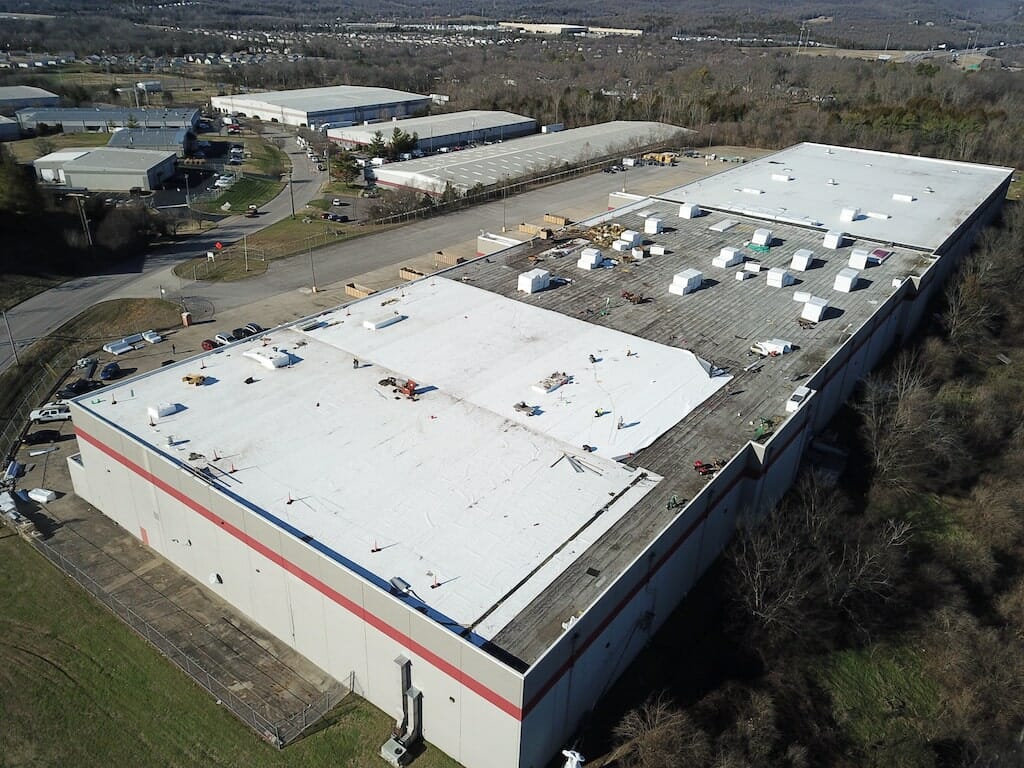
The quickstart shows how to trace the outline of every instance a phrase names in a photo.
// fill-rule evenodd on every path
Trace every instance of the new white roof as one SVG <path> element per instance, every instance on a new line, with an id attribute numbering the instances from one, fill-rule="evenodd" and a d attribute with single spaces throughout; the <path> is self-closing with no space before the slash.
<path id="1" fill-rule="evenodd" d="M 741 166 L 728 166 L 728 171 L 675 189 L 657 197 L 671 201 L 697 203 L 706 207 L 829 230 L 844 231 L 854 236 L 934 251 L 977 209 L 978 205 L 1013 173 L 1012 169 L 804 142 Z M 841 220 L 842 210 L 859 209 L 854 221 Z"/>
<path id="2" fill-rule="evenodd" d="M 263 92 L 213 97 L 211 101 L 215 108 L 244 109 L 246 105 L 255 105 L 264 109 L 268 106 L 310 113 L 324 112 L 412 101 L 428 100 L 429 96 L 392 89 L 364 86 L 343 85 L 314 88 Z"/>
<path id="3" fill-rule="evenodd" d="M 33 163 L 36 165 L 44 165 L 54 163 L 65 163 L 88 154 L 89 149 L 63 149 L 48 154 L 36 159 Z"/>
<path id="4" fill-rule="evenodd" d="M 651 342 L 440 277 L 431 277 L 286 328 L 203 355 L 204 370 L 197 357 L 108 388 L 78 403 L 183 464 L 191 452 L 221 457 L 214 486 L 313 538 L 354 571 L 363 569 L 384 582 L 402 577 L 430 608 L 490 639 L 661 479 L 612 459 L 649 444 L 730 380 L 727 376 L 710 377 L 706 365 L 688 351 Z M 275 348 L 292 356 L 292 366 L 272 369 L 244 356 L 245 351 Z M 420 388 L 413 402 L 378 382 L 389 376 L 416 379 Z M 550 394 L 539 394 L 532 386 L 556 371 L 566 373 L 572 380 Z M 151 427 L 147 407 L 167 401 L 185 406 Z M 204 373 L 212 382 L 195 388 L 180 381 L 185 373 Z M 403 318 L 377 330 L 366 329 L 364 321 Z M 531 417 L 513 408 L 519 401 L 538 408 Z M 166 445 L 171 434 L 178 448 Z"/>
<path id="5" fill-rule="evenodd" d="M 557 169 L 565 163 L 574 163 L 620 151 L 629 152 L 637 146 L 663 142 L 688 131 L 666 123 L 635 121 L 614 121 L 558 132 L 531 136 L 481 147 L 376 167 L 373 172 L 381 183 L 441 192 L 449 182 L 456 188 L 467 189 L 479 183 L 485 186 L 550 169 Z"/>
<path id="6" fill-rule="evenodd" d="M 174 152 L 143 149 L 135 149 L 108 147 L 98 147 L 87 151 L 77 157 L 69 159 L 64 165 L 65 169 L 83 172 L 106 172 L 115 173 L 122 170 L 146 171 L 176 156 Z"/>
<path id="7" fill-rule="evenodd" d="M 328 137 L 367 144 L 372 141 L 376 132 L 380 130 L 386 140 L 396 127 L 410 134 L 417 133 L 420 139 L 436 138 L 455 134 L 468 133 L 507 126 L 536 125 L 536 120 L 525 116 L 503 111 L 477 110 L 469 110 L 425 117 L 388 121 L 371 124 L 329 129 L 327 133 Z"/>

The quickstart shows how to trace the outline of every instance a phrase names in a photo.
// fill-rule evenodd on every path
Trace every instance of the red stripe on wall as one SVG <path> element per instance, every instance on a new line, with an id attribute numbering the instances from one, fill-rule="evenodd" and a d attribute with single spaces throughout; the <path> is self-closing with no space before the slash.
<path id="1" fill-rule="evenodd" d="M 401 645 L 446 675 L 475 693 L 499 709 L 517 720 L 522 720 L 522 709 L 475 679 L 467 675 L 449 662 L 380 618 L 367 611 L 363 607 L 287 560 L 281 555 L 223 519 L 196 501 L 76 426 L 75 431 L 79 439 L 87 442 L 131 471 L 240 541 L 250 548 L 315 589 L 329 599 Z"/>

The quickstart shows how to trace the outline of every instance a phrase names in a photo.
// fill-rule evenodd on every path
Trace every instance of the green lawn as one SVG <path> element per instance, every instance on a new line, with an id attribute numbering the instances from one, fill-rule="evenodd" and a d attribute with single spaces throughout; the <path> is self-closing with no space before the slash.
<path id="1" fill-rule="evenodd" d="M 218 213 L 222 212 L 222 206 L 226 203 L 231 203 L 231 213 L 244 213 L 249 204 L 262 205 L 275 197 L 283 187 L 283 183 L 264 179 L 245 177 L 223 191 L 220 195 L 209 202 L 194 206 L 210 212 Z"/>
<path id="2" fill-rule="evenodd" d="M 870 766 L 932 766 L 934 758 L 928 743 L 934 723 L 941 707 L 939 686 L 927 677 L 916 654 L 910 649 L 876 647 L 867 651 L 843 651 L 833 655 L 821 676 L 822 682 L 831 695 L 835 719 L 845 730 L 849 738 L 870 757 Z"/>
<path id="3" fill-rule="evenodd" d="M 15 157 L 20 163 L 27 163 L 39 158 L 44 154 L 42 150 L 46 144 L 52 145 L 52 151 L 69 148 L 106 146 L 112 134 L 105 132 L 83 132 L 81 133 L 57 134 L 40 139 L 34 138 L 20 140 L 7 143 L 7 147 L 12 150 Z"/>
<path id="4" fill-rule="evenodd" d="M 89 766 L 235 767 L 370 768 L 384 764 L 376 753 L 389 734 L 392 720 L 356 696 L 349 696 L 336 710 L 330 726 L 279 751 L 263 742 L 162 656 L 101 607 L 8 529 L 0 527 L 0 720 L 0 766 Z M 432 747 L 416 760 L 416 768 L 456 768 L 458 764 Z"/>

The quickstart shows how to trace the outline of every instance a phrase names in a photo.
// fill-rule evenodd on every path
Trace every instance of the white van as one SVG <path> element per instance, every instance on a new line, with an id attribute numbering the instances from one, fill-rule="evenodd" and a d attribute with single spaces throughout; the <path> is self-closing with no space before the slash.
<path id="1" fill-rule="evenodd" d="M 49 403 L 30 412 L 30 420 L 34 423 L 40 423 L 71 420 L 70 406 L 65 403 Z"/>

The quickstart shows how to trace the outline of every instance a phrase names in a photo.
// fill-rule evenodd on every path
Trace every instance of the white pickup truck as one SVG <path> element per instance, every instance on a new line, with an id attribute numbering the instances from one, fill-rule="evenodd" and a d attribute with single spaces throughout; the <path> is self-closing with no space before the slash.
<path id="1" fill-rule="evenodd" d="M 40 423 L 71 420 L 70 406 L 65 403 L 49 403 L 30 412 L 30 420 L 34 423 Z"/>

